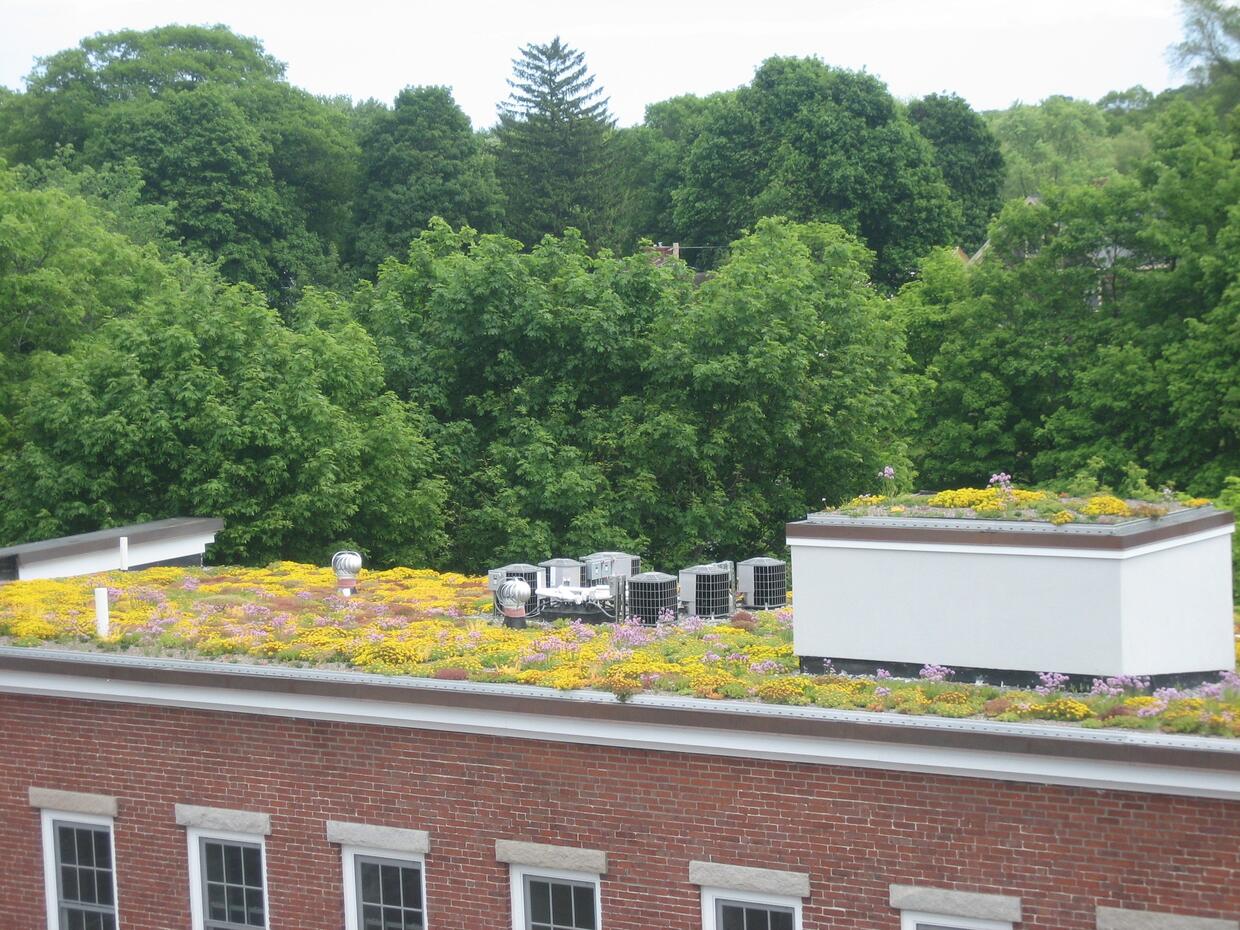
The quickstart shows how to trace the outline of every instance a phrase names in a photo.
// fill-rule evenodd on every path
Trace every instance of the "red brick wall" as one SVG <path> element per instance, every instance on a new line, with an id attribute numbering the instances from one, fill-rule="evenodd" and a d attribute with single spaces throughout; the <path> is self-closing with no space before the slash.
<path id="1" fill-rule="evenodd" d="M 352 820 L 430 830 L 426 873 L 429 925 L 434 930 L 510 927 L 507 867 L 494 861 L 496 837 L 606 849 L 610 865 L 601 890 L 606 930 L 689 930 L 700 926 L 699 891 L 687 881 L 687 861 L 701 859 L 809 872 L 813 889 L 804 909 L 804 928 L 899 928 L 886 899 L 892 882 L 1021 895 L 1025 909 L 1024 929 L 1093 930 L 1095 904 L 1214 916 L 1240 914 L 1240 803 L 765 761 L 752 761 L 197 711 L 0 695 L 0 930 L 44 928 L 39 819 L 25 797 L 28 785 L 117 795 L 121 804 L 115 836 L 123 930 L 182 930 L 189 926 L 185 835 L 172 819 L 174 802 L 270 812 L 273 830 L 267 841 L 271 930 L 332 930 L 343 922 L 339 849 L 324 839 L 326 819 Z"/>

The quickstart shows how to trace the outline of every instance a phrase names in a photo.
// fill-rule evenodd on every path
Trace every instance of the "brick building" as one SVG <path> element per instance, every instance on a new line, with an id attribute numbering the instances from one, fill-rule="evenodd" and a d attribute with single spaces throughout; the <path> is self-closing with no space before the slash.
<path id="1" fill-rule="evenodd" d="M 1240 914 L 1240 741 L 1027 723 L 942 719 L 644 695 L 623 702 L 608 694 L 387 677 L 358 673 L 5 648 L 0 653 L 0 926 L 7 930 L 121 927 L 127 930 L 486 928 L 526 930 L 941 930 L 1238 930 Z"/>

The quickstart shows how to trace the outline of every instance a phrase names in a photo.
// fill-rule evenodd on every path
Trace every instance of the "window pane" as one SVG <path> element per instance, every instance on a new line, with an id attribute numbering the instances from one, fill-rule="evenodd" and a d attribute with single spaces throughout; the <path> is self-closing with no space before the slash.
<path id="1" fill-rule="evenodd" d="M 792 912 L 783 910 L 772 910 L 770 913 L 770 926 L 771 930 L 793 930 Z"/>
<path id="2" fill-rule="evenodd" d="M 59 847 L 60 860 L 62 863 L 73 864 L 77 863 L 75 847 L 74 829 L 64 826 L 59 826 L 57 830 Z"/>
<path id="3" fill-rule="evenodd" d="M 244 923 L 246 914 L 244 891 L 241 887 L 230 885 L 226 887 L 226 895 L 228 914 L 228 920 L 235 923 Z"/>
<path id="4" fill-rule="evenodd" d="M 263 892 L 259 889 L 246 889 L 245 894 L 248 921 L 251 925 L 262 926 L 264 921 L 264 911 Z"/>
<path id="5" fill-rule="evenodd" d="M 595 926 L 594 913 L 594 887 L 578 885 L 573 887 L 575 920 L 573 926 L 579 930 L 594 930 Z"/>
<path id="6" fill-rule="evenodd" d="M 362 930 L 382 930 L 382 909 L 374 905 L 365 905 L 362 910 Z"/>
<path id="7" fill-rule="evenodd" d="M 244 884 L 252 888 L 263 888 L 260 848 L 255 847 L 242 847 L 244 870 Z"/>
<path id="8" fill-rule="evenodd" d="M 768 913 L 765 909 L 753 908 L 745 908 L 746 930 L 769 930 L 767 914 Z"/>
<path id="9" fill-rule="evenodd" d="M 97 868 L 107 869 L 111 869 L 111 863 L 110 836 L 108 831 L 101 830 L 93 831 L 94 843 L 95 860 Z"/>
<path id="10" fill-rule="evenodd" d="M 224 880 L 231 884 L 243 884 L 242 851 L 239 846 L 230 844 L 223 847 L 224 853 Z"/>
<path id="11" fill-rule="evenodd" d="M 572 886 L 558 882 L 551 885 L 552 908 L 552 920 L 554 924 L 565 927 L 573 927 L 572 910 Z"/>
<path id="12" fill-rule="evenodd" d="M 93 842 L 92 831 L 84 829 L 75 830 L 76 835 L 76 839 L 78 862 L 81 865 L 93 866 L 95 862 L 93 846 Z"/>
<path id="13" fill-rule="evenodd" d="M 208 883 L 207 890 L 208 919 L 221 920 L 227 919 L 226 900 L 224 886 L 220 884 L 212 884 Z"/>
<path id="14" fill-rule="evenodd" d="M 223 851 L 221 844 L 207 843 L 204 847 L 207 869 L 207 880 L 213 882 L 224 882 Z"/>
<path id="15" fill-rule="evenodd" d="M 735 906 L 725 904 L 721 906 L 721 919 L 722 930 L 745 930 L 744 921 L 744 912 L 742 908 Z"/>
<path id="16" fill-rule="evenodd" d="M 113 902 L 112 893 L 112 871 L 98 870 L 95 873 L 96 895 L 96 900 L 99 904 L 111 906 Z"/>
<path id="17" fill-rule="evenodd" d="M 423 925 L 421 912 L 417 911 L 405 911 L 404 924 L 404 930 L 421 930 Z"/>
<path id="18" fill-rule="evenodd" d="M 381 873 L 382 904 L 400 907 L 401 901 L 401 892 L 400 871 L 399 867 L 388 865 L 382 865 Z"/>
<path id="19" fill-rule="evenodd" d="M 373 863 L 361 862 L 360 866 L 362 902 L 377 904 L 381 903 L 380 891 L 379 866 Z"/>
<path id="20" fill-rule="evenodd" d="M 65 910 L 61 912 L 68 930 L 84 930 L 84 913 L 79 910 Z"/>
<path id="21" fill-rule="evenodd" d="M 116 924 L 114 915 L 110 914 L 104 914 L 102 917 L 102 930 L 116 930 Z"/>
<path id="22" fill-rule="evenodd" d="M 531 881 L 529 885 L 530 899 L 529 903 L 531 919 L 537 923 L 548 923 L 550 919 L 550 893 L 549 884 L 545 882 Z"/>
<path id="23" fill-rule="evenodd" d="M 405 908 L 421 908 L 421 892 L 420 869 L 413 867 L 403 867 L 402 872 L 403 901 Z"/>
<path id="24" fill-rule="evenodd" d="M 70 901 L 76 901 L 80 900 L 79 894 L 77 870 L 71 866 L 62 866 L 61 871 L 61 881 L 62 885 L 61 889 L 62 899 Z"/>
<path id="25" fill-rule="evenodd" d="M 403 930 L 402 925 L 403 923 L 401 910 L 397 907 L 384 907 L 383 910 L 384 919 L 383 924 L 383 930 Z"/>

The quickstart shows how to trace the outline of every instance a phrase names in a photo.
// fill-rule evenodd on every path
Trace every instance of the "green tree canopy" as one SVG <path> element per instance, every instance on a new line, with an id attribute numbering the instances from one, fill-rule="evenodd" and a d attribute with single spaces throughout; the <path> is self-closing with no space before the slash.
<path id="1" fill-rule="evenodd" d="M 499 110 L 497 172 L 507 203 L 505 226 L 507 233 L 530 247 L 547 234 L 558 235 L 571 225 L 580 229 L 593 239 L 602 209 L 600 193 L 604 188 L 605 149 L 612 122 L 603 93 L 585 64 L 584 55 L 555 37 L 550 43 L 526 45 L 513 63 L 512 93 Z"/>
<path id="2" fill-rule="evenodd" d="M 982 118 L 961 97 L 950 94 L 932 94 L 909 104 L 908 116 L 921 134 L 934 147 L 934 161 L 961 207 L 962 220 L 955 242 L 970 252 L 975 251 L 985 240 L 987 225 L 998 212 L 1002 202 L 1005 168 L 999 145 Z"/>
<path id="3" fill-rule="evenodd" d="M 763 63 L 750 84 L 713 102 L 685 163 L 685 181 L 675 194 L 675 217 L 685 240 L 697 245 L 724 245 L 763 216 L 782 215 L 800 221 L 817 220 L 835 222 L 861 238 L 876 253 L 875 276 L 885 282 L 900 282 L 929 248 L 951 242 L 960 222 L 960 211 L 934 162 L 932 148 L 917 132 L 883 84 L 868 74 L 830 68 L 817 59 L 772 58 Z"/>
<path id="4" fill-rule="evenodd" d="M 391 109 L 385 107 L 368 117 L 360 139 L 362 180 L 356 203 L 356 240 L 352 248 L 355 264 L 372 272 L 387 256 L 401 256 L 433 216 L 440 216 L 453 226 L 468 225 L 487 232 L 497 229 L 502 213 L 492 156 L 484 151 L 467 118 L 446 87 L 421 87 L 402 90 Z"/>

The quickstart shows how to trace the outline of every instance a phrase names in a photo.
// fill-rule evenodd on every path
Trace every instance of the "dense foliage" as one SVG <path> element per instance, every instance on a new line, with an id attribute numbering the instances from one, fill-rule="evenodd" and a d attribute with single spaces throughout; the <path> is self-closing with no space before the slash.
<path id="1" fill-rule="evenodd" d="M 0 544 L 177 512 L 225 516 L 220 556 L 253 563 L 284 555 L 315 560 L 348 542 L 379 563 L 411 562 L 464 569 L 606 548 L 636 548 L 658 567 L 780 550 L 782 521 L 880 489 L 874 474 L 891 466 L 903 490 L 972 484 L 994 471 L 1042 485 L 1070 482 L 1083 494 L 1154 487 L 1235 501 L 1240 462 L 1240 89 L 1236 9 L 1219 0 L 1189 0 L 1178 55 L 1192 82 L 1157 95 L 1136 86 L 1092 102 L 1059 97 L 982 115 L 948 92 L 902 104 L 876 78 L 808 59 L 770 58 L 742 88 L 651 103 L 641 126 L 617 128 L 582 54 L 559 39 L 522 48 L 495 129 L 473 128 L 445 87 L 408 87 L 390 103 L 318 98 L 292 86 L 259 41 L 216 27 L 175 26 L 94 36 L 40 61 L 21 92 L 0 92 L 0 446 Z M 644 241 L 681 242 L 687 262 L 652 256 Z"/>

